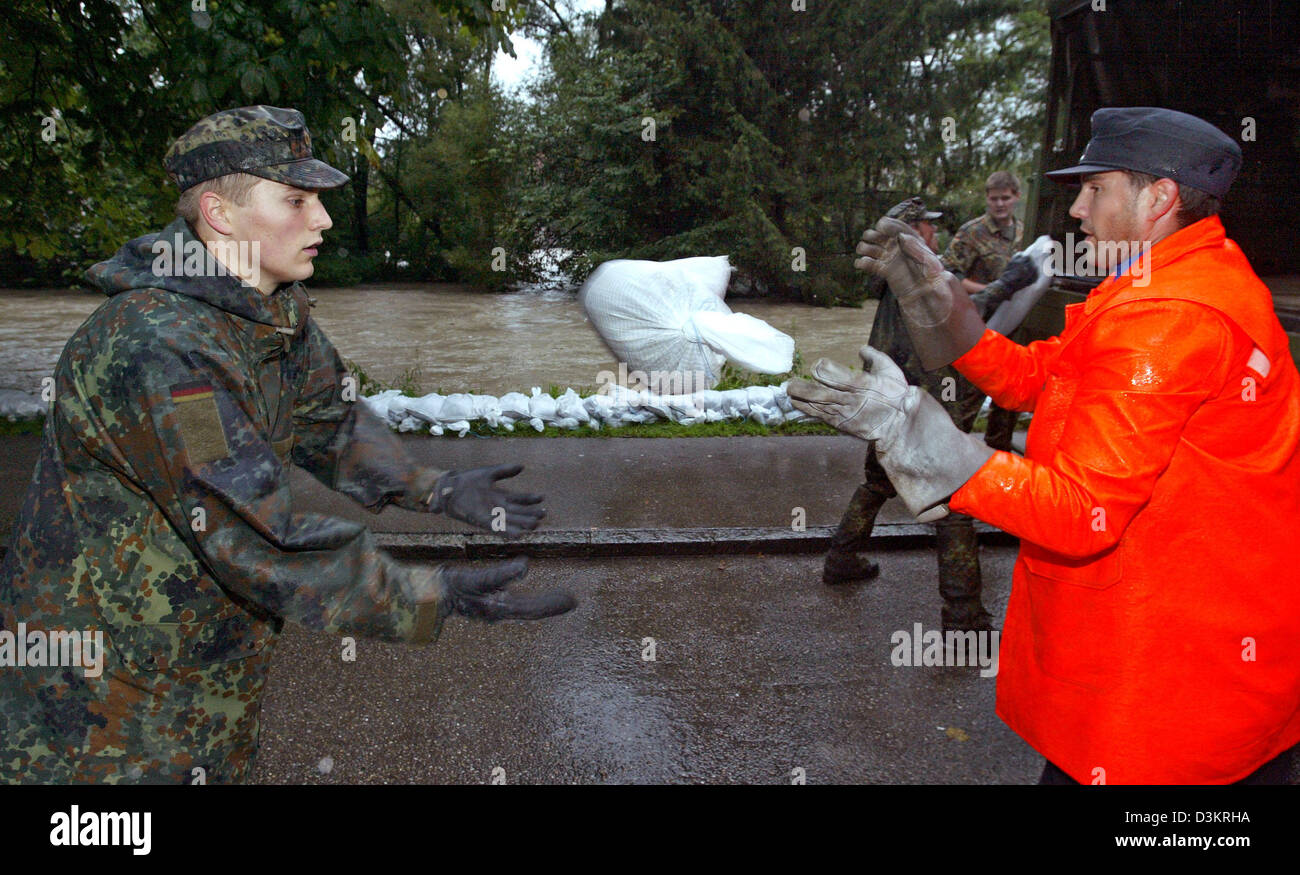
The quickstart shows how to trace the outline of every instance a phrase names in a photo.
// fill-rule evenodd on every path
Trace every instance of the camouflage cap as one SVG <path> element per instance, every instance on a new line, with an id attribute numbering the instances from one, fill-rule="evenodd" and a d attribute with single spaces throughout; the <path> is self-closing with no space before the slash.
<path id="1" fill-rule="evenodd" d="M 928 211 L 921 197 L 913 197 L 895 204 L 886 214 L 887 217 L 897 219 L 911 224 L 922 221 L 929 221 L 941 217 L 943 213 Z"/>
<path id="2" fill-rule="evenodd" d="M 230 174 L 242 172 L 308 190 L 333 189 L 350 181 L 347 175 L 313 157 L 311 139 L 302 114 L 298 110 L 258 105 L 217 112 L 199 121 L 172 144 L 163 160 L 168 174 L 182 192 L 203 181 Z"/>

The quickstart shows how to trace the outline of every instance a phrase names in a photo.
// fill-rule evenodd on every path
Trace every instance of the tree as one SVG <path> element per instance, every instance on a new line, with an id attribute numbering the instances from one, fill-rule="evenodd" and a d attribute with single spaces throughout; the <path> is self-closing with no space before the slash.
<path id="1" fill-rule="evenodd" d="M 197 119 L 218 110 L 255 103 L 295 106 L 303 111 L 313 131 L 318 155 L 356 171 L 358 142 L 343 139 L 346 130 L 365 138 L 389 117 L 404 93 L 412 47 L 387 4 L 365 0 L 197 0 L 193 3 L 92 0 L 11 0 L 0 23 L 0 158 L 0 283 L 76 275 L 89 261 L 106 256 L 124 240 L 154 228 L 169 215 L 175 196 L 162 171 L 161 158 L 171 141 Z M 523 11 L 516 1 L 499 10 L 482 0 L 434 0 L 421 8 L 467 39 L 489 47 L 510 46 L 506 35 Z M 368 178 L 362 169 L 361 210 L 334 209 L 335 215 L 360 224 L 363 245 Z"/>
<path id="2" fill-rule="evenodd" d="M 976 177 L 1000 165 L 1026 166 L 1038 137 L 1025 135 L 1041 123 L 1041 90 L 1046 57 L 1046 15 L 1008 0 L 923 0 L 807 4 L 802 12 L 776 0 L 626 0 L 549 35 L 550 76 L 536 89 L 537 119 L 531 143 L 535 172 L 520 184 L 525 223 L 539 244 L 571 252 L 570 265 L 579 280 L 593 264 L 610 257 L 663 257 L 731 253 L 745 283 L 762 290 L 828 303 L 856 298 L 862 284 L 851 266 L 853 245 L 864 226 L 902 196 L 919 193 L 936 202 L 968 202 Z"/>

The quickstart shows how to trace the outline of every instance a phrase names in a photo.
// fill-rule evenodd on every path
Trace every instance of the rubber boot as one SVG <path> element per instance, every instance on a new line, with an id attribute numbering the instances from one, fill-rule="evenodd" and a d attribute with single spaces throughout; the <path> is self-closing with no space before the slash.
<path id="1" fill-rule="evenodd" d="M 972 518 L 963 514 L 953 513 L 936 523 L 936 545 L 938 557 L 939 589 L 944 602 L 941 614 L 943 631 L 993 631 L 992 617 L 984 608 L 981 601 L 982 581 L 979 562 L 978 542 Z"/>
<path id="2" fill-rule="evenodd" d="M 882 505 L 896 494 L 883 470 L 875 460 L 873 447 L 868 453 L 864 469 L 866 481 L 857 488 L 831 540 L 831 547 L 825 559 L 823 575 L 824 584 L 832 585 L 874 578 L 880 573 L 878 564 L 858 554 L 866 550 L 875 519 Z"/>

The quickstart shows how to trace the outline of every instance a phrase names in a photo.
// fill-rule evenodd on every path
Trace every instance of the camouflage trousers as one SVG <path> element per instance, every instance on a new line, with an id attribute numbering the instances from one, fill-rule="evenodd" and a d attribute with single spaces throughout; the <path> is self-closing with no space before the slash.
<path id="1" fill-rule="evenodd" d="M 981 599 L 982 584 L 977 537 L 972 517 L 958 513 L 951 513 L 935 524 L 939 591 L 943 600 L 942 621 L 945 626 L 961 627 L 978 622 L 983 610 Z M 865 465 L 865 481 L 856 490 L 831 541 L 831 553 L 852 554 L 866 550 L 875 519 L 882 506 L 897 493 L 877 460 L 873 445 L 867 454 Z"/>
<path id="2" fill-rule="evenodd" d="M 924 369 L 910 339 L 897 300 L 881 282 L 881 298 L 868 340 L 871 346 L 886 353 L 903 372 L 908 382 L 925 390 L 943 405 L 956 427 L 970 433 L 986 396 L 950 365 L 930 372 Z M 944 624 L 960 628 L 988 621 L 981 603 L 982 583 L 973 518 L 953 512 L 936 524 L 939 588 L 944 604 L 942 615 Z M 866 455 L 863 483 L 857 488 L 831 541 L 830 558 L 865 552 L 879 509 L 897 494 L 876 458 L 873 445 Z M 997 449 L 1010 449 L 1010 438 L 1018 414 L 994 408 L 985 442 Z"/>
<path id="3" fill-rule="evenodd" d="M 1019 413 L 1012 410 L 1006 410 L 994 404 L 990 408 L 985 438 L 986 444 L 996 450 L 1012 452 L 1012 437 L 1019 418 Z M 1030 341 L 1027 330 L 1022 326 L 1012 333 L 1009 339 L 1024 346 Z"/>
<path id="4" fill-rule="evenodd" d="M 1012 437 L 1019 418 L 1018 412 L 1001 408 L 994 404 L 990 409 L 985 437 L 986 444 L 993 449 L 1009 452 L 1012 450 Z"/>

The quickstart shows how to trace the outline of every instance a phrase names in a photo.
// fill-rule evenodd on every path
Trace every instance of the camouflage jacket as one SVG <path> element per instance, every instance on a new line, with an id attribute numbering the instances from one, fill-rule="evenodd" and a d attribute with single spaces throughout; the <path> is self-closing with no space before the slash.
<path id="1" fill-rule="evenodd" d="M 1012 234 L 1009 238 L 1006 231 L 998 228 L 991 217 L 986 213 L 961 225 L 941 259 L 945 268 L 959 277 L 979 283 L 988 283 L 998 278 L 1014 254 L 1019 251 L 1024 232 L 1024 222 L 1014 216 Z"/>
<path id="2" fill-rule="evenodd" d="M 412 465 L 395 434 L 362 403 L 350 403 L 341 358 L 310 316 L 308 297 L 297 283 L 266 296 L 229 275 L 212 276 L 212 261 L 195 277 L 158 274 L 154 241 L 195 240 L 181 219 L 159 234 L 138 238 L 87 274 L 109 297 L 70 338 L 59 360 L 39 460 L 0 572 L 0 630 L 95 630 L 103 632 L 102 673 L 69 666 L 0 665 L 0 780 L 15 781 L 238 781 L 247 773 L 256 748 L 260 702 L 273 645 L 285 619 L 313 629 L 394 640 L 425 641 L 437 636 L 441 623 L 439 604 L 422 599 L 435 569 L 396 563 L 378 550 L 368 529 L 345 520 L 293 510 L 287 465 L 291 462 L 376 512 L 388 502 L 418 510 L 441 472 Z"/>

